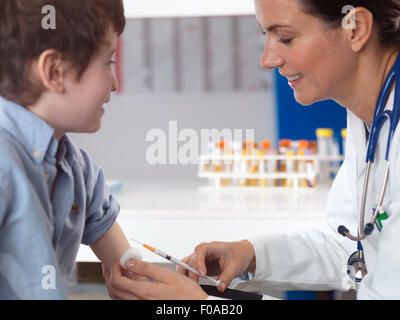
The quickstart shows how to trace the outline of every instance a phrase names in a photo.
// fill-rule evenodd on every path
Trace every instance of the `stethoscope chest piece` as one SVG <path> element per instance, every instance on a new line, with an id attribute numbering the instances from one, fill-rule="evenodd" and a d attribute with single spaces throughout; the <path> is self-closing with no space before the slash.
<path id="1" fill-rule="evenodd" d="M 362 252 L 358 251 L 355 251 L 350 257 L 348 261 L 347 268 L 347 273 L 350 278 L 357 283 L 360 283 L 367 273 L 368 273 L 367 270 L 364 258 Z"/>

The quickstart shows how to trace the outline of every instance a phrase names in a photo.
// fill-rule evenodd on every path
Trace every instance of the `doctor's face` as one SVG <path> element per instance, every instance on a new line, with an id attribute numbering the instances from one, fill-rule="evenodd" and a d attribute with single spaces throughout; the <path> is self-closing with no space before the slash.
<path id="1" fill-rule="evenodd" d="M 266 69 L 279 68 L 280 74 L 286 77 L 294 92 L 295 98 L 300 104 L 307 105 L 323 100 L 339 98 L 346 88 L 345 84 L 354 72 L 355 64 L 351 51 L 346 46 L 342 28 L 329 29 L 321 19 L 303 12 L 301 8 L 301 0 L 254 0 L 257 20 L 266 34 L 265 50 L 261 60 L 261 66 Z"/>

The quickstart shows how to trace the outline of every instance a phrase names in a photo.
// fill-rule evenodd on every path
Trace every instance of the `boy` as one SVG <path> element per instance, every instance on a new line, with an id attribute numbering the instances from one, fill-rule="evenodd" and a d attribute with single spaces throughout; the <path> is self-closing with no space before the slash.
<path id="1" fill-rule="evenodd" d="M 102 262 L 106 273 L 130 245 L 115 220 L 120 209 L 114 197 L 109 193 L 102 170 L 92 162 L 86 153 L 73 145 L 65 134 L 69 132 L 81 132 L 92 133 L 99 130 L 104 112 L 102 105 L 110 100 L 110 94 L 117 89 L 118 84 L 114 74 L 112 56 L 116 49 L 117 37 L 122 33 L 125 26 L 124 10 L 122 0 L 1 0 L 0 5 L 0 299 L 66 299 L 65 286 L 71 272 L 80 244 L 90 245 L 93 251 Z M 55 8 L 55 29 L 43 28 L 42 23 L 44 16 L 42 10 L 47 4 Z"/>

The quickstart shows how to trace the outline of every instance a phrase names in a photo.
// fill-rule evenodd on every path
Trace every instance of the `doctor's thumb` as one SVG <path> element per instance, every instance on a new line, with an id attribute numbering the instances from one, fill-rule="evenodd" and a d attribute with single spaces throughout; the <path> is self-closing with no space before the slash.
<path id="1" fill-rule="evenodd" d="M 222 292 L 223 293 L 226 289 L 227 287 L 223 281 L 219 280 L 220 282 L 218 286 L 217 287 L 218 291 Z"/>
<path id="2" fill-rule="evenodd" d="M 228 287 L 231 283 L 233 279 L 235 276 L 225 271 L 218 277 L 219 282 L 220 282 L 217 288 L 220 292 L 224 292 Z"/>
<path id="3" fill-rule="evenodd" d="M 230 263 L 223 271 L 217 279 L 221 282 L 220 283 L 217 287 L 217 288 L 220 292 L 224 292 L 229 286 L 234 278 L 235 278 L 241 274 L 237 272 L 239 271 L 237 267 L 234 263 Z"/>

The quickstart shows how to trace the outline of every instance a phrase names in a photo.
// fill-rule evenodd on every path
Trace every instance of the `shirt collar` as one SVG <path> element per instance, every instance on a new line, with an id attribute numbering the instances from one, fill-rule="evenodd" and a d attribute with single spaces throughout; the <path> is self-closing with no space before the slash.
<path id="1" fill-rule="evenodd" d="M 20 105 L 10 101 L 6 100 L 0 96 L 0 126 L 10 133 L 15 139 L 19 141 L 37 164 L 41 164 L 45 158 L 47 153 L 54 158 L 58 148 L 58 142 L 54 136 L 54 129 L 50 126 L 42 119 L 38 117 Z"/>

